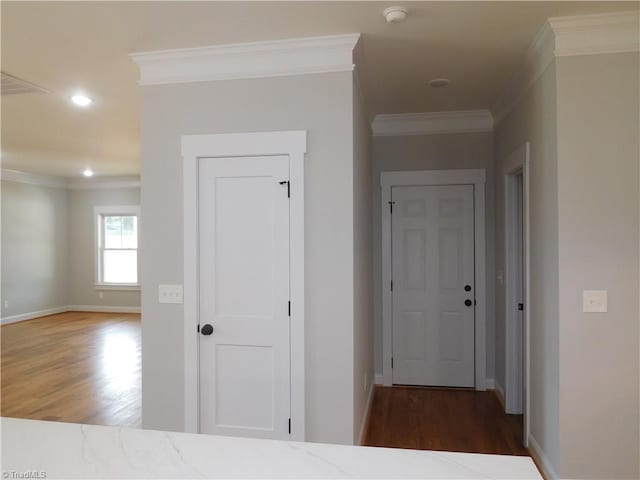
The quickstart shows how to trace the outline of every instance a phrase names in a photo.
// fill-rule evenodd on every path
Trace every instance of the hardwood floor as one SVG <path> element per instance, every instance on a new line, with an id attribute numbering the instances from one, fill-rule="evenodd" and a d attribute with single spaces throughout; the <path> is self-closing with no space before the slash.
<path id="1" fill-rule="evenodd" d="M 6 325 L 0 327 L 2 388 L 0 409 L 2 416 L 92 424 L 137 427 L 141 427 L 141 371 L 140 314 L 69 312 Z"/>
<path id="2" fill-rule="evenodd" d="M 68 312 L 0 327 L 2 353 L 1 358 L 2 387 L 0 412 L 3 416 L 82 423 L 136 427 L 141 426 L 141 379 L 140 316 L 136 314 L 123 314 Z M 375 446 L 500 454 L 529 455 L 522 443 L 522 416 L 505 415 L 497 398 L 493 392 L 402 387 L 376 387 L 364 445 Z"/>
<path id="3" fill-rule="evenodd" d="M 384 387 L 376 386 L 364 445 L 386 447 L 454 451 L 477 453 L 517 455 L 528 455 L 528 451 L 522 444 L 522 416 L 505 414 L 494 392 L 480 392 L 465 390 L 401 387 Z"/>

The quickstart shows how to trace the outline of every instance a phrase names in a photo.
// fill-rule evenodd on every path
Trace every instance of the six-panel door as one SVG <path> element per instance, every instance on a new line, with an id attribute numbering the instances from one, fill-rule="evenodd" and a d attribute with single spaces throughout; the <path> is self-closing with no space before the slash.
<path id="1" fill-rule="evenodd" d="M 290 393 L 289 280 L 289 205 L 286 182 L 289 178 L 289 160 L 287 156 L 209 158 L 199 159 L 199 324 L 199 381 L 200 396 L 199 407 L 200 431 L 204 433 L 284 439 L 289 438 Z"/>
<path id="2" fill-rule="evenodd" d="M 392 267 L 393 289 L 392 296 L 393 384 L 462 387 L 474 387 L 474 223 L 473 185 L 453 185 L 449 186 L 412 186 L 392 188 Z"/>

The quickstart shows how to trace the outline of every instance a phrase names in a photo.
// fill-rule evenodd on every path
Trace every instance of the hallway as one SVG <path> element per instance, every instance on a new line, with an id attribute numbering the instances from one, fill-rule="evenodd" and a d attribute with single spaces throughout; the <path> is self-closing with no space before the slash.
<path id="1" fill-rule="evenodd" d="M 528 451 L 521 443 L 523 417 L 519 415 L 506 415 L 495 393 L 491 391 L 481 392 L 470 390 L 443 389 L 415 387 L 388 387 L 376 386 L 370 414 L 368 429 L 363 444 L 369 446 L 466 452 L 473 453 L 514 455 L 528 455 Z"/>

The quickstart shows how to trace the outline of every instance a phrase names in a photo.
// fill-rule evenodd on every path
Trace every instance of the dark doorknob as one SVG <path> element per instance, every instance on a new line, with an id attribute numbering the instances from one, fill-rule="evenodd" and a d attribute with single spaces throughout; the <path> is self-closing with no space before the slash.
<path id="1" fill-rule="evenodd" d="M 468 300 L 464 300 L 466 301 L 464 302 L 467 307 L 471 306 L 472 305 L 472 301 L 470 299 L 466 299 Z"/>
<path id="2" fill-rule="evenodd" d="M 201 333 L 204 335 L 210 335 L 212 334 L 214 330 L 211 324 L 205 324 L 201 329 Z"/>
<path id="3" fill-rule="evenodd" d="M 472 287 L 469 285 L 465 285 L 464 287 L 464 291 L 468 292 L 471 291 Z"/>

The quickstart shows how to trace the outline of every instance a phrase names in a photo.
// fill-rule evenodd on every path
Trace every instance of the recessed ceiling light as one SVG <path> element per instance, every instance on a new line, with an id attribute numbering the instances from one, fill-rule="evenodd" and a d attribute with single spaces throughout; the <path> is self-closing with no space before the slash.
<path id="1" fill-rule="evenodd" d="M 432 79 L 429 83 L 430 86 L 436 88 L 445 87 L 449 85 L 450 84 L 450 80 L 446 78 L 434 78 L 436 79 Z"/>
<path id="2" fill-rule="evenodd" d="M 403 21 L 407 18 L 408 11 L 405 7 L 395 6 L 386 8 L 383 12 L 383 15 L 388 23 L 398 23 Z"/>
<path id="3" fill-rule="evenodd" d="M 91 169 L 86 169 L 83 171 L 83 175 L 86 177 L 91 177 L 95 174 L 94 173 Z"/>
<path id="4" fill-rule="evenodd" d="M 85 107 L 89 105 L 93 102 L 93 99 L 85 95 L 81 94 L 76 94 L 71 97 L 72 102 L 77 105 L 83 107 Z"/>

